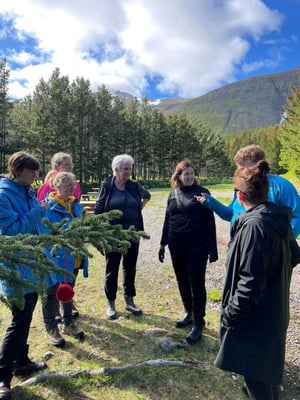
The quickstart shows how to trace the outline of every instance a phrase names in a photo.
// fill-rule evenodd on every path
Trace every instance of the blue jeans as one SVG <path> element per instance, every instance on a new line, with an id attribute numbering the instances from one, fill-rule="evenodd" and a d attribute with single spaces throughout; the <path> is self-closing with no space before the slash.
<path id="1" fill-rule="evenodd" d="M 12 377 L 13 366 L 17 366 L 19 367 L 25 365 L 30 361 L 28 357 L 28 348 L 27 341 L 33 314 L 37 301 L 38 297 L 37 293 L 31 293 L 24 295 L 25 304 L 23 310 L 14 305 L 12 308 L 12 320 L 6 331 L 2 344 L 0 352 L 0 382 L 4 382 L 10 384 Z"/>

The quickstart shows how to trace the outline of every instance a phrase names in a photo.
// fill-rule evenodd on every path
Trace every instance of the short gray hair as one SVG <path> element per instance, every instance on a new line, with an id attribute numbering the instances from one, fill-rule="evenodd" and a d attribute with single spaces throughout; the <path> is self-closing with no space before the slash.
<path id="1" fill-rule="evenodd" d="M 115 175 L 115 173 L 116 169 L 122 168 L 124 165 L 129 164 L 132 166 L 134 164 L 134 160 L 130 155 L 126 154 L 121 154 L 123 155 L 118 155 L 113 158 L 112 165 L 112 170 Z"/>

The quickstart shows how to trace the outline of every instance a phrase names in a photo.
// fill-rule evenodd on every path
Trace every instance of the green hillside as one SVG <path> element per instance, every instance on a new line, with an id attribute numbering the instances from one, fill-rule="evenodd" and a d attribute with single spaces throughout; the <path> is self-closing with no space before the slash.
<path id="1" fill-rule="evenodd" d="M 250 129 L 272 125 L 279 123 L 283 112 L 283 106 L 286 102 L 286 96 L 288 95 L 290 86 L 298 86 L 298 72 L 296 69 L 280 73 L 264 75 L 233 83 L 212 91 L 204 95 L 194 99 L 178 99 L 178 102 L 168 102 L 166 98 L 156 107 L 167 112 L 183 112 L 191 114 L 204 123 L 209 125 L 212 129 L 223 135 L 239 132 L 243 130 Z"/>

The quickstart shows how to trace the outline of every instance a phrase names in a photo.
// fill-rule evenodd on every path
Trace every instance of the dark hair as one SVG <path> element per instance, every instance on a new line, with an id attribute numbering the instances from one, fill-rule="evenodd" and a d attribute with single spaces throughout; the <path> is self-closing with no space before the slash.
<path id="1" fill-rule="evenodd" d="M 262 202 L 267 201 L 268 197 L 269 185 L 267 174 L 270 170 L 269 163 L 265 160 L 261 160 L 253 166 L 249 167 L 241 167 L 236 170 L 234 175 L 234 179 L 237 189 L 244 193 L 249 201 L 257 204 Z"/>
<path id="2" fill-rule="evenodd" d="M 28 153 L 23 151 L 19 151 L 11 155 L 9 159 L 8 160 L 8 172 L 7 176 L 9 179 L 13 179 L 17 177 L 23 170 L 27 169 L 31 170 L 35 170 L 35 171 L 40 169 L 40 165 L 38 160 Z"/>
<path id="3" fill-rule="evenodd" d="M 172 176 L 170 181 L 171 187 L 176 188 L 180 187 L 182 186 L 182 182 L 180 181 L 179 177 L 186 168 L 190 167 L 194 169 L 194 168 L 190 160 L 186 159 L 178 163 Z M 197 184 L 199 183 L 196 177 L 195 176 L 194 183 Z"/>

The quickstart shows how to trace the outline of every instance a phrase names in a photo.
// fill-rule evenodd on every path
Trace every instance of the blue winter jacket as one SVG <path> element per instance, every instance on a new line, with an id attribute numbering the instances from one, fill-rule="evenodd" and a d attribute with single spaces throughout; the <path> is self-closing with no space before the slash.
<path id="1" fill-rule="evenodd" d="M 280 206 L 284 205 L 290 207 L 292 211 L 292 216 L 291 225 L 295 239 L 300 233 L 300 198 L 298 193 L 293 184 L 284 178 L 277 175 L 268 174 L 269 184 L 268 200 Z M 204 205 L 218 214 L 223 219 L 231 222 L 231 224 L 235 221 L 240 213 L 247 211 L 240 204 L 235 193 L 232 201 L 228 206 L 224 205 L 210 195 L 206 195 L 206 200 Z"/>
<path id="2" fill-rule="evenodd" d="M 37 234 L 38 228 L 42 218 L 45 216 L 45 209 L 39 205 L 35 195 L 35 193 L 31 187 L 23 185 L 7 178 L 2 178 L 0 181 L 0 227 L 2 231 L 2 235 L 13 236 L 20 234 Z M 27 266 L 19 264 L 13 266 L 7 263 L 3 262 L 3 265 L 8 268 L 15 268 L 19 273 L 22 278 L 30 281 L 35 284 L 37 283 L 36 277 L 33 276 L 32 269 Z M 15 289 L 7 285 L 6 281 L 0 279 L 0 286 L 3 296 L 15 296 Z M 25 287 L 23 288 L 24 294 L 33 292 L 33 289 Z"/>
<path id="3" fill-rule="evenodd" d="M 67 250 L 62 248 L 58 250 L 53 255 L 51 252 L 52 248 L 47 248 L 45 251 L 46 257 L 54 262 L 59 267 L 72 273 L 74 272 L 74 267 L 75 259 L 73 255 Z M 50 198 L 49 202 L 49 206 L 46 212 L 46 218 L 52 223 L 61 222 L 65 218 L 69 221 L 64 225 L 64 229 L 68 229 L 73 217 L 69 212 L 69 211 L 62 206 L 56 201 Z M 72 278 L 63 274 L 59 274 L 52 272 L 46 277 L 48 288 L 58 283 L 66 281 L 69 283 L 75 282 Z M 75 218 L 81 218 L 83 211 L 83 207 L 76 198 L 73 200 L 72 207 L 72 211 Z M 88 277 L 88 260 L 86 257 L 82 262 L 83 275 L 84 277 Z M 39 233 L 50 233 L 50 229 L 43 225 L 43 230 Z"/>

